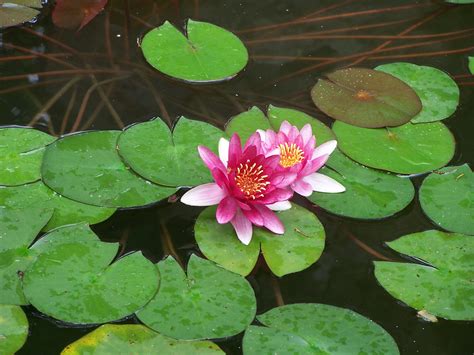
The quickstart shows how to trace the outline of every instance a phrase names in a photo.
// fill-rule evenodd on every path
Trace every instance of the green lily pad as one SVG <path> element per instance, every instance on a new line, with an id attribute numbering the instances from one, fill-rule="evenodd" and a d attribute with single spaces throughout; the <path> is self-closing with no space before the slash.
<path id="1" fill-rule="evenodd" d="M 474 0 L 445 0 L 446 2 L 456 4 L 470 4 L 474 3 Z"/>
<path id="2" fill-rule="evenodd" d="M 243 341 L 243 350 L 245 355 L 260 354 L 369 354 L 378 355 L 399 354 L 397 346 L 392 337 L 380 326 L 368 319 L 350 310 L 322 304 L 293 304 L 275 308 L 257 317 L 257 318 L 265 327 L 252 326 L 247 329 Z"/>
<path id="3" fill-rule="evenodd" d="M 18 25 L 32 20 L 39 15 L 40 11 L 39 10 L 42 6 L 42 0 L 0 0 L 0 27 L 8 27 Z"/>
<path id="4" fill-rule="evenodd" d="M 40 170 L 45 146 L 55 140 L 55 138 L 47 134 L 37 130 L 29 128 L 12 127 L 0 128 L 0 155 L 2 158 L 0 161 L 0 185 L 11 186 L 21 185 L 39 180 L 41 176 Z"/>
<path id="5" fill-rule="evenodd" d="M 270 105 L 267 112 L 268 119 L 265 115 L 258 107 L 253 107 L 247 111 L 239 114 L 230 119 L 226 125 L 226 132 L 229 136 L 237 132 L 244 142 L 258 129 L 266 130 L 271 129 L 278 131 L 282 122 L 286 120 L 293 125 L 300 129 L 306 124 L 310 124 L 317 141 L 318 145 L 335 138 L 334 134 L 329 127 L 320 121 L 310 116 L 303 112 L 292 109 L 278 107 Z"/>
<path id="6" fill-rule="evenodd" d="M 338 146 L 340 150 L 352 159 L 366 166 L 403 174 L 412 174 L 423 173 L 443 167 L 452 159 L 455 151 L 455 141 L 453 135 L 445 125 L 440 122 L 417 124 L 408 123 L 398 127 L 378 129 L 361 128 L 340 122 L 335 122 L 332 128 L 338 140 Z"/>
<path id="7" fill-rule="evenodd" d="M 116 143 L 121 131 L 94 131 L 67 136 L 60 139 L 47 147 L 44 156 L 42 170 L 43 180 L 48 187 L 60 194 L 73 200 L 87 204 L 105 207 L 136 207 L 151 204 L 159 201 L 174 193 L 176 189 L 155 185 L 137 176 L 123 163 L 116 149 Z"/>
<path id="8" fill-rule="evenodd" d="M 193 121 L 181 116 L 175 127 L 172 134 L 166 124 L 160 118 L 147 122 L 133 125 L 125 130 L 120 136 L 118 140 L 119 153 L 127 164 L 138 174 L 155 183 L 170 186 L 190 186 L 197 185 L 212 181 L 211 174 L 200 158 L 197 149 L 198 145 L 205 145 L 217 153 L 218 141 L 225 133 L 219 129 L 205 122 Z"/>
<path id="9" fill-rule="evenodd" d="M 447 167 L 435 172 L 431 174 L 424 180 L 419 193 L 421 206 L 425 214 L 435 223 L 442 228 L 452 232 L 474 235 L 474 174 L 468 165 L 466 164 L 456 167 Z"/>
<path id="10" fill-rule="evenodd" d="M 169 257 L 158 263 L 158 268 L 162 277 L 159 291 L 154 298 L 141 310 L 137 314 L 138 318 L 146 325 L 162 334 L 177 339 L 191 340 L 221 338 L 235 335 L 243 331 L 253 321 L 256 310 L 256 302 L 254 293 L 249 283 L 241 276 L 228 271 L 209 261 L 192 255 L 188 263 L 187 275 L 173 258 Z"/>
<path id="11" fill-rule="evenodd" d="M 416 259 L 424 261 L 432 266 L 423 265 L 412 263 L 387 262 L 375 261 L 375 275 L 379 283 L 393 296 L 416 310 L 424 310 L 433 315 L 452 320 L 474 320 L 474 285 L 473 281 L 474 269 L 474 237 L 465 235 L 444 233 L 440 231 L 431 230 L 404 236 L 392 242 L 387 243 L 391 248 L 401 253 L 411 256 Z"/>
<path id="12" fill-rule="evenodd" d="M 55 229 L 33 245 L 30 249 L 39 254 L 25 272 L 23 279 L 23 291 L 28 301 L 41 312 L 65 322 L 80 324 L 103 323 L 120 319 L 133 313 L 144 306 L 157 292 L 159 275 L 155 266 L 140 253 L 129 254 L 113 262 L 119 247 L 118 243 L 105 243 L 100 241 L 87 225 L 79 224 Z"/>
<path id="13" fill-rule="evenodd" d="M 205 256 L 228 270 L 246 276 L 252 271 L 258 259 L 261 250 L 269 267 L 275 275 L 280 276 L 304 270 L 316 262 L 322 254 L 325 242 L 325 232 L 322 225 L 313 213 L 299 206 L 293 204 L 292 208 L 278 213 L 279 217 L 284 225 L 286 230 L 284 235 L 276 235 L 264 229 L 254 227 L 254 234 L 250 244 L 246 246 L 238 240 L 232 227 L 228 224 L 222 225 L 217 223 L 215 216 L 216 207 L 206 208 L 197 219 L 195 227 L 195 237 L 200 249 Z"/>
<path id="14" fill-rule="evenodd" d="M 0 208 L 0 304 L 27 305 L 28 301 L 25 298 L 21 285 L 21 274 L 34 259 L 36 254 L 28 249 L 28 248 L 51 217 L 52 213 L 52 209 L 45 209 L 41 207 L 33 207 L 26 209 L 22 209 Z"/>
<path id="15" fill-rule="evenodd" d="M 27 318 L 21 307 L 13 305 L 4 305 L 0 304 L 0 353 L 6 355 L 14 354 L 25 344 L 28 334 L 28 327 L 29 327 Z"/>
<path id="16" fill-rule="evenodd" d="M 58 194 L 50 189 L 40 181 L 39 182 L 13 187 L 0 187 L 0 207 L 21 208 L 26 208 L 30 206 L 39 206 L 48 207 L 54 209 L 53 215 L 43 230 L 48 231 L 63 225 L 74 224 L 82 222 L 86 222 L 89 224 L 94 224 L 99 223 L 109 218 L 116 210 L 115 208 L 109 208 L 90 205 L 74 201 Z"/>
<path id="17" fill-rule="evenodd" d="M 469 65 L 469 69 L 472 75 L 473 74 L 474 76 L 474 57 L 469 57 L 468 60 Z M 474 0 L 473 1 L 474 3 Z"/>
<path id="18" fill-rule="evenodd" d="M 374 128 L 389 126 L 399 126 L 408 122 L 421 111 L 422 105 L 417 93 L 407 84 L 392 75 L 370 69 L 358 68 L 348 68 L 335 71 L 327 75 L 327 79 L 319 79 L 316 85 L 312 89 L 311 94 L 313 101 L 318 108 L 330 117 L 359 127 Z"/>
<path id="19" fill-rule="evenodd" d="M 209 341 L 181 341 L 170 338 L 157 333 L 142 325 L 119 325 L 107 324 L 101 326 L 68 346 L 61 353 L 61 355 L 77 355 L 86 354 L 90 355 L 113 354 L 158 354 L 162 355 L 187 354 L 209 355 L 224 354 L 224 352 L 215 344 Z"/>
<path id="20" fill-rule="evenodd" d="M 186 27 L 186 36 L 166 20 L 163 25 L 148 32 L 144 37 L 141 43 L 141 48 L 148 63 L 161 72 L 169 76 L 191 82 L 213 82 L 231 79 L 246 66 L 248 59 L 248 52 L 244 45 L 238 37 L 225 29 L 209 23 L 189 20 Z"/>
<path id="21" fill-rule="evenodd" d="M 446 73 L 436 68 L 408 63 L 392 63 L 378 66 L 375 69 L 392 75 L 400 79 L 413 88 L 420 98 L 423 106 L 421 112 L 410 121 L 416 123 L 431 122 L 445 119 L 449 117 L 455 112 L 459 102 L 460 91 L 455 81 Z"/>

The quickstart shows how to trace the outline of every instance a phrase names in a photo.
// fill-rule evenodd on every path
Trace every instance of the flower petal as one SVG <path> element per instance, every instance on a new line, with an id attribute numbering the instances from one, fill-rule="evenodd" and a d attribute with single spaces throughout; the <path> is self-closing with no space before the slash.
<path id="1" fill-rule="evenodd" d="M 262 216 L 256 208 L 250 206 L 251 208 L 247 210 L 242 210 L 244 214 L 251 222 L 253 224 L 257 226 L 262 226 L 264 225 L 264 221 Z"/>
<path id="2" fill-rule="evenodd" d="M 306 145 L 313 135 L 312 132 L 312 128 L 310 124 L 305 124 L 301 130 L 300 129 L 300 134 L 303 140 L 304 144 L 305 145 Z"/>
<path id="3" fill-rule="evenodd" d="M 240 138 L 237 134 L 233 134 L 230 140 L 228 155 L 228 167 L 234 169 L 237 165 L 241 157 L 242 153 L 242 148 Z"/>
<path id="4" fill-rule="evenodd" d="M 292 184 L 291 187 L 295 192 L 301 195 L 306 197 L 311 195 L 313 191 L 312 187 L 309 183 L 304 181 L 303 179 L 299 179 Z"/>
<path id="5" fill-rule="evenodd" d="M 283 225 L 282 223 L 278 218 L 273 211 L 272 211 L 267 207 L 263 205 L 256 205 L 257 210 L 258 209 L 262 216 L 264 221 L 264 226 L 268 229 L 274 233 L 279 234 L 284 234 L 285 230 Z"/>
<path id="6" fill-rule="evenodd" d="M 328 193 L 338 193 L 343 192 L 346 190 L 344 186 L 335 180 L 325 175 L 318 173 L 314 173 L 307 176 L 302 179 L 310 185 L 314 191 Z"/>
<path id="7" fill-rule="evenodd" d="M 238 205 L 236 201 L 233 197 L 228 196 L 223 199 L 220 202 L 217 209 L 216 214 L 216 218 L 218 223 L 223 224 L 230 222 L 234 217 L 238 209 Z"/>
<path id="8" fill-rule="evenodd" d="M 193 188 L 184 194 L 181 198 L 181 202 L 188 205 L 193 206 L 209 206 L 218 204 L 226 195 L 225 191 L 224 191 L 215 183 L 210 183 L 206 184 L 200 185 Z"/>
<path id="9" fill-rule="evenodd" d="M 224 138 L 220 138 L 218 147 L 219 157 L 225 167 L 227 167 L 229 154 L 229 142 L 228 140 Z"/>
<path id="10" fill-rule="evenodd" d="M 289 122 L 285 120 L 281 124 L 279 131 L 285 133 L 283 134 L 287 135 L 289 134 L 292 127 L 292 126 Z"/>
<path id="11" fill-rule="evenodd" d="M 198 146 L 198 151 L 201 158 L 206 165 L 211 171 L 216 168 L 223 171 L 223 172 L 227 171 L 221 160 L 208 148 L 204 146 Z"/>
<path id="12" fill-rule="evenodd" d="M 243 211 L 238 210 L 234 217 L 231 221 L 231 223 L 233 226 L 239 239 L 243 244 L 248 245 L 250 242 L 252 238 L 252 224 L 249 219 L 246 218 L 242 212 Z"/>
<path id="13" fill-rule="evenodd" d="M 332 140 L 319 145 L 314 151 L 311 159 L 315 159 L 321 156 L 325 155 L 329 155 L 336 149 L 337 145 L 337 141 L 336 140 Z"/>
<path id="14" fill-rule="evenodd" d="M 287 188 L 283 189 L 279 188 L 276 188 L 276 189 L 272 191 L 265 195 L 266 196 L 260 199 L 256 200 L 255 199 L 255 203 L 262 204 L 266 205 L 276 203 L 274 202 L 284 201 L 289 199 L 293 196 L 293 192 L 292 190 Z"/>
<path id="15" fill-rule="evenodd" d="M 294 182 L 294 181 L 297 177 L 296 173 L 287 172 L 283 172 L 281 173 L 275 173 L 272 175 L 270 180 L 271 184 L 277 188 L 283 188 L 287 187 Z"/>
<path id="16" fill-rule="evenodd" d="M 267 207 L 274 211 L 282 211 L 290 209 L 292 207 L 290 202 L 288 201 L 281 201 L 271 204 L 267 205 Z"/>

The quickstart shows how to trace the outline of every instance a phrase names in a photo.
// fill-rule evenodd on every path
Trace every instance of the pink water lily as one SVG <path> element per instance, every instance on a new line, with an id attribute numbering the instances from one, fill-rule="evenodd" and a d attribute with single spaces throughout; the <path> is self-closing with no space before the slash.
<path id="1" fill-rule="evenodd" d="M 215 182 L 198 186 L 185 193 L 181 199 L 183 203 L 194 206 L 203 206 L 218 205 L 216 215 L 217 223 L 224 224 L 230 222 L 233 226 L 240 241 L 248 246 L 251 240 L 253 229 L 252 225 L 264 227 L 277 234 L 284 234 L 284 226 L 272 210 L 284 210 L 292 207 L 288 201 L 293 195 L 292 190 L 288 188 L 287 174 L 278 168 L 280 160 L 279 156 L 265 156 L 262 152 L 262 143 L 259 137 L 255 137 L 242 148 L 239 136 L 235 133 L 231 138 L 230 142 L 222 138 L 219 142 L 219 158 L 207 147 L 199 146 L 198 151 L 202 159 L 211 172 Z"/>
<path id="2" fill-rule="evenodd" d="M 249 140 L 250 143 L 262 141 L 261 152 L 267 156 L 279 156 L 279 162 L 277 172 L 286 174 L 286 179 L 293 191 L 303 196 L 310 196 L 313 191 L 329 193 L 337 193 L 345 191 L 345 187 L 335 180 L 327 176 L 316 172 L 327 162 L 331 153 L 335 150 L 337 143 L 334 139 L 316 147 L 316 140 L 312 132 L 311 126 L 307 124 L 300 130 L 286 121 L 281 124 L 279 132 L 258 130 Z"/>

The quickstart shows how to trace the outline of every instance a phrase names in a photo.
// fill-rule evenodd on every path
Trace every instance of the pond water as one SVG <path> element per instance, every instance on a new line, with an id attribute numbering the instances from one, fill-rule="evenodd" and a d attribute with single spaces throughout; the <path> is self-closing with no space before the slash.
<path id="1" fill-rule="evenodd" d="M 270 104 L 299 109 L 329 124 L 332 120 L 316 109 L 309 94 L 318 77 L 331 70 L 353 65 L 372 68 L 380 64 L 401 61 L 438 67 L 455 78 L 461 90 L 461 102 L 455 114 L 444 122 L 456 137 L 456 154 L 449 165 L 474 164 L 474 78 L 467 76 L 467 55 L 474 53 L 474 6 L 447 6 L 441 1 L 343 1 L 263 0 L 259 1 L 153 0 L 111 1 L 107 9 L 79 32 L 56 29 L 47 13 L 34 24 L 2 31 L 0 46 L 0 125 L 32 125 L 47 132 L 58 134 L 88 129 L 116 129 L 157 116 L 172 120 L 180 116 L 207 121 L 222 127 L 229 118 L 255 105 L 264 108 Z M 248 278 L 256 293 L 259 314 L 281 304 L 305 302 L 329 304 L 351 309 L 376 322 L 393 336 L 402 354 L 472 354 L 474 350 L 474 323 L 439 319 L 437 324 L 418 319 L 415 311 L 394 299 L 374 279 L 372 261 L 384 257 L 402 261 L 400 256 L 383 244 L 406 234 L 436 228 L 424 215 L 416 198 L 409 206 L 394 216 L 378 221 L 364 221 L 335 216 L 301 198 L 296 201 L 314 212 L 325 226 L 326 246 L 322 257 L 312 266 L 304 271 L 278 278 L 271 274 L 262 259 Z M 237 33 L 249 49 L 250 61 L 246 69 L 231 81 L 209 85 L 189 85 L 166 78 L 146 65 L 136 39 L 165 20 L 181 26 L 189 18 L 210 22 Z M 201 210 L 173 201 L 166 201 L 150 208 L 118 211 L 106 221 L 92 227 L 102 240 L 122 242 L 121 254 L 139 250 L 152 261 L 156 262 L 172 252 L 185 261 L 191 253 L 199 253 L 193 234 L 194 222 Z M 30 324 L 30 336 L 19 354 L 55 354 L 94 328 L 67 327 L 46 317 L 31 307 L 25 307 Z M 216 342 L 229 354 L 241 353 L 241 335 Z M 93 85 L 97 80 L 109 101 L 104 101 Z M 130 318 L 121 323 L 138 323 L 138 319 Z M 417 188 L 423 178 L 413 178 Z"/>

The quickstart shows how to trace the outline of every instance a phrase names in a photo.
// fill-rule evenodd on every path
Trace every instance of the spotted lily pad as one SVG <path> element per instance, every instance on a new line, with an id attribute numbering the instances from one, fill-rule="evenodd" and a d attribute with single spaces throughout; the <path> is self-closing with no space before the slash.
<path id="1" fill-rule="evenodd" d="M 271 129 L 278 131 L 282 122 L 287 121 L 300 129 L 306 124 L 310 124 L 312 128 L 313 133 L 316 137 L 318 145 L 335 138 L 334 134 L 329 127 L 320 121 L 303 112 L 292 109 L 278 107 L 270 105 L 267 112 L 267 116 L 257 107 L 253 107 L 247 111 L 240 114 L 230 119 L 226 125 L 226 132 L 230 135 L 237 132 L 243 141 L 244 141 L 258 129 Z"/>
<path id="2" fill-rule="evenodd" d="M 333 213 L 340 215 L 354 218 L 369 219 L 376 219 L 388 217 L 402 210 L 412 201 L 415 192 L 413 185 L 409 179 L 399 177 L 395 175 L 372 169 L 360 165 L 348 158 L 338 151 L 332 154 L 326 166 L 320 172 L 331 177 L 341 183 L 346 189 L 345 193 L 337 194 L 331 194 L 315 192 L 308 198 L 317 205 Z"/>
<path id="3" fill-rule="evenodd" d="M 180 354 L 215 355 L 224 353 L 217 345 L 209 341 L 181 341 L 170 338 L 153 331 L 142 325 L 121 325 L 107 324 L 101 326 L 68 346 L 61 353 L 61 355 L 70 355 L 87 354 L 91 355 L 110 354 L 152 354 L 169 355 Z"/>
<path id="4" fill-rule="evenodd" d="M 474 269 L 474 237 L 461 234 L 452 234 L 433 230 L 404 236 L 392 242 L 387 243 L 392 249 L 427 263 L 429 265 L 423 265 L 415 263 L 389 262 L 375 261 L 375 275 L 380 284 L 394 297 L 400 300 L 416 310 L 424 310 L 433 315 L 452 320 L 474 320 L 474 285 L 473 281 Z"/>
<path id="5" fill-rule="evenodd" d="M 53 190 L 60 194 L 73 200 L 88 204 L 105 207 L 133 207 L 146 205 L 157 202 L 174 193 L 175 189 L 159 186 L 143 179 L 133 173 L 122 161 L 116 150 L 116 143 L 121 131 L 94 131 L 67 136 L 58 140 L 47 147 L 44 156 L 42 170 L 43 181 Z"/>
<path id="6" fill-rule="evenodd" d="M 446 73 L 438 69 L 427 66 L 421 66 L 409 63 L 392 63 L 379 66 L 374 69 L 393 75 L 403 81 L 415 90 L 421 100 L 423 108 L 420 113 L 410 121 L 414 123 L 431 122 L 441 120 L 449 117 L 455 112 L 459 102 L 460 91 L 455 81 Z"/>
<path id="7" fill-rule="evenodd" d="M 256 310 L 256 302 L 254 293 L 249 283 L 241 276 L 233 273 L 222 268 L 210 261 L 192 255 L 189 261 L 186 274 L 172 257 L 168 257 L 157 264 L 162 277 L 159 291 L 154 298 L 141 310 L 137 314 L 139 319 L 146 325 L 164 335 L 177 339 L 192 340 L 228 337 L 242 332 L 253 321 Z"/>
<path id="8" fill-rule="evenodd" d="M 474 174 L 468 165 L 467 164 L 457 167 L 446 167 L 429 175 L 424 181 L 420 189 L 420 200 L 421 206 L 425 214 L 435 223 L 442 228 L 452 232 L 474 235 Z"/>
<path id="9" fill-rule="evenodd" d="M 316 85 L 312 89 L 311 94 L 313 101 L 318 108 L 332 118 L 357 126 L 369 128 L 375 128 L 389 126 L 398 126 L 408 122 L 423 108 L 419 97 L 411 87 L 399 79 L 389 74 L 369 69 L 359 68 L 346 68 L 327 74 L 327 79 L 319 79 Z"/>
<path id="10" fill-rule="evenodd" d="M 418 124 L 408 123 L 399 127 L 376 129 L 362 128 L 346 124 L 342 122 L 335 122 L 332 128 L 337 137 L 339 149 L 352 159 L 366 166 L 403 174 L 412 174 L 428 172 L 443 167 L 452 159 L 455 151 L 455 142 L 452 134 L 447 127 L 440 122 Z"/>
<path id="11" fill-rule="evenodd" d="M 132 314 L 145 305 L 157 292 L 159 275 L 155 266 L 138 252 L 122 257 L 112 263 L 118 251 L 119 244 L 101 242 L 85 223 L 55 229 L 30 247 L 32 251 L 39 254 L 25 272 L 23 279 L 23 291 L 28 301 L 41 312 L 65 322 L 80 324 L 103 323 L 117 320 Z"/>
<path id="12" fill-rule="evenodd" d="M 22 209 L 0 208 L 0 304 L 28 305 L 28 302 L 24 296 L 21 285 L 22 273 L 37 255 L 28 248 L 51 217 L 52 213 L 52 209 L 45 209 L 41 207 L 32 207 Z"/>
<path id="13" fill-rule="evenodd" d="M 58 194 L 50 189 L 40 181 L 35 183 L 12 187 L 0 187 L 0 207 L 21 208 L 27 208 L 30 206 L 39 206 L 48 207 L 54 209 L 53 215 L 43 230 L 48 231 L 60 226 L 82 222 L 86 222 L 89 224 L 94 224 L 99 223 L 109 218 L 116 210 L 115 208 L 110 208 L 95 206 L 74 201 Z"/>
<path id="14" fill-rule="evenodd" d="M 220 81 L 232 78 L 246 66 L 248 59 L 248 54 L 247 50 L 239 38 L 225 29 L 209 23 L 189 20 L 186 27 L 186 34 L 183 33 L 166 20 L 163 25 L 148 32 L 144 37 L 141 43 L 143 53 L 148 63 L 161 72 L 169 76 L 191 82 L 211 82 Z"/>
<path id="15" fill-rule="evenodd" d="M 285 235 L 276 235 L 264 229 L 254 229 L 254 235 L 250 244 L 246 246 L 238 240 L 232 227 L 228 224 L 222 225 L 217 223 L 215 216 L 216 208 L 210 207 L 203 211 L 196 222 L 195 229 L 195 235 L 199 248 L 206 257 L 227 269 L 245 276 L 252 271 L 258 259 L 261 250 L 269 267 L 275 275 L 280 276 L 304 270 L 316 262 L 321 255 L 325 244 L 325 232 L 323 226 L 313 213 L 293 203 L 292 209 L 277 214 L 285 226 Z"/>
<path id="16" fill-rule="evenodd" d="M 207 123 L 187 119 L 183 117 L 177 122 L 172 134 L 166 124 L 158 118 L 151 121 L 130 126 L 119 136 L 118 145 L 120 154 L 127 164 L 137 173 L 150 181 L 167 186 L 190 186 L 197 185 L 212 181 L 211 174 L 200 158 L 197 149 L 198 145 L 205 145 L 217 153 L 218 140 L 226 133 Z"/>
<path id="17" fill-rule="evenodd" d="M 4 305 L 0 304 L 0 353 L 5 355 L 14 354 L 24 345 L 28 335 L 28 321 L 26 316 L 21 307 L 13 305 Z"/>
<path id="18" fill-rule="evenodd" d="M 41 172 L 40 170 L 45 146 L 55 140 L 55 138 L 47 134 L 37 130 L 29 128 L 12 127 L 0 128 L 0 156 L 2 157 L 0 161 L 0 185 L 13 186 L 20 185 L 36 181 L 41 178 Z"/>
<path id="19" fill-rule="evenodd" d="M 42 6 L 42 0 L 0 0 L 0 27 L 8 27 L 18 25 L 32 20 L 39 15 L 40 11 L 39 10 Z"/>
<path id="20" fill-rule="evenodd" d="M 397 346 L 392 337 L 380 326 L 368 319 L 350 310 L 322 304 L 293 304 L 275 308 L 257 317 L 257 319 L 266 327 L 251 326 L 247 329 L 243 341 L 243 350 L 245 355 L 262 354 L 365 354 L 378 355 L 399 354 Z"/>

